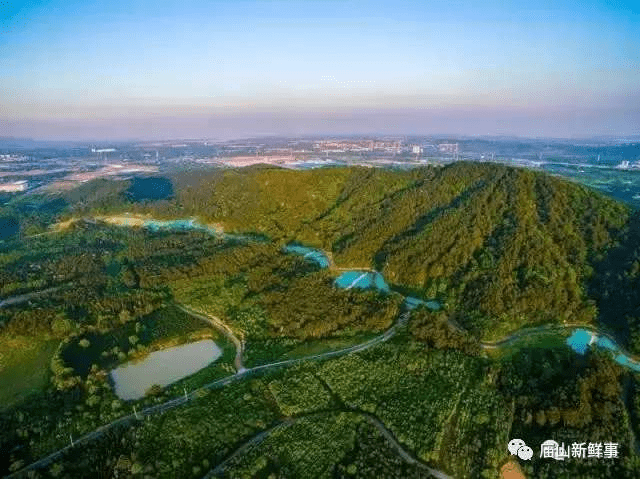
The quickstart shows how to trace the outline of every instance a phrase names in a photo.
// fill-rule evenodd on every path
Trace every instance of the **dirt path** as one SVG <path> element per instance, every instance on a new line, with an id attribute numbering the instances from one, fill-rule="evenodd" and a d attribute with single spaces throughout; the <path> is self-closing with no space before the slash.
<path id="1" fill-rule="evenodd" d="M 202 313 L 185 306 L 178 304 L 175 305 L 182 311 L 194 317 L 202 320 L 208 323 L 216 329 L 223 333 L 234 344 L 236 351 L 236 355 L 234 361 L 234 366 L 237 372 L 240 373 L 246 371 L 243 363 L 244 341 L 240 340 L 234 333 L 229 326 L 226 325 L 223 321 L 216 317 Z"/>

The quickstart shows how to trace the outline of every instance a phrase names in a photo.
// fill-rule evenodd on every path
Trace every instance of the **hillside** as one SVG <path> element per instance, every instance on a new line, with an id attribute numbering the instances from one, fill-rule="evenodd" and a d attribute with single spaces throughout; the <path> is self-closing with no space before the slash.
<path id="1" fill-rule="evenodd" d="M 132 189 L 136 182 L 95 180 L 57 200 L 57 212 L 63 207 L 67 218 L 122 211 L 177 218 L 195 216 L 202 220 L 222 225 L 227 232 L 261 232 L 281 244 L 297 241 L 331 251 L 337 267 L 375 267 L 395 286 L 422 298 L 437 298 L 445 305 L 451 320 L 485 339 L 496 339 L 527 325 L 565 321 L 570 323 L 594 321 L 601 309 L 601 321 L 624 342 L 635 346 L 640 329 L 627 324 L 636 322 L 632 265 L 636 238 L 631 212 L 626 206 L 589 189 L 546 174 L 494 164 L 458 163 L 441 168 L 430 167 L 406 171 L 360 168 L 337 168 L 300 171 L 260 165 L 244 169 L 186 172 L 155 180 L 173 192 L 162 200 L 152 194 L 142 198 Z M 24 236 L 27 226 L 42 220 L 23 215 L 20 227 Z M 20 211 L 20 204 L 5 213 L 5 217 Z M 617 305 L 630 303 L 621 310 Z M 618 249 L 609 249 L 621 241 Z"/>
<path id="2" fill-rule="evenodd" d="M 624 206 L 585 188 L 543 174 L 493 165 L 460 163 L 446 167 L 405 171 L 353 168 L 295 171 L 266 167 L 182 174 L 158 181 L 163 194 L 135 195 L 136 180 L 90 182 L 58 199 L 29 197 L 30 204 L 15 203 L 1 213 L 19 228 L 22 237 L 0 242 L 0 291 L 5 304 L 0 310 L 0 385 L 5 393 L 0 409 L 0 475 L 34 464 L 38 477 L 138 477 L 200 477 L 223 466 L 228 477 L 319 477 L 324 470 L 336 477 L 422 477 L 430 467 L 459 478 L 493 477 L 508 458 L 505 446 L 511 436 L 536 445 L 550 437 L 571 441 L 620 441 L 620 460 L 554 463 L 536 458 L 523 466 L 528 477 L 638 477 L 635 438 L 639 435 L 640 397 L 637 375 L 599 351 L 579 356 L 565 343 L 571 327 L 529 336 L 518 329 L 539 323 L 596 322 L 630 352 L 639 349 L 640 220 Z M 152 384 L 141 398 L 130 400 L 119 397 L 110 379 L 113 368 L 207 337 L 221 347 L 222 356 L 196 373 L 164 386 Z M 125 227 L 102 221 L 69 221 L 65 227 L 32 236 L 26 229 L 47 231 L 49 222 L 112 215 L 128 213 L 220 223 L 227 232 L 260 232 L 263 236 L 219 236 L 217 228 L 139 228 L 142 220 Z M 335 287 L 336 267 L 379 268 L 397 292 L 425 299 L 437 297 L 444 308 L 407 310 L 403 295 Z M 292 240 L 329 250 L 335 264 L 327 268 L 281 248 Z M 64 456 L 47 456 L 68 444 L 71 436 L 77 445 Z M 405 462 L 399 448 L 416 457 L 417 463 Z M 230 342 L 220 324 L 241 339 Z M 511 338 L 496 345 L 485 342 L 507 336 Z"/>
<path id="3" fill-rule="evenodd" d="M 586 294 L 586 285 L 592 276 L 594 258 L 613 244 L 616 236 L 629 223 L 630 211 L 623 205 L 581 186 L 540 173 L 490 164 L 459 163 L 442 168 L 426 168 L 403 172 L 359 168 L 300 171 L 260 168 L 227 171 L 193 179 L 177 178 L 177 206 L 187 215 L 195 215 L 223 225 L 227 230 L 260 231 L 281 242 L 297 240 L 330 250 L 338 266 L 370 266 L 381 270 L 390 281 L 425 297 L 437 297 L 445 301 L 453 319 L 463 326 L 487 337 L 498 336 L 527 324 L 559 321 L 578 322 L 594 320 L 596 314 L 595 305 Z"/>

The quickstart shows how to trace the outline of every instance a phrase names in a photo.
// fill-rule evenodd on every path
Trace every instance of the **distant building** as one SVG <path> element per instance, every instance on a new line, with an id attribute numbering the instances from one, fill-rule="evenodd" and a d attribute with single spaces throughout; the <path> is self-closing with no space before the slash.
<path id="1" fill-rule="evenodd" d="M 244 156 L 237 156 L 221 158 L 221 163 L 234 167 L 242 167 L 257 164 L 285 165 L 298 159 L 292 152 L 288 155 L 266 155 Z"/>
<path id="2" fill-rule="evenodd" d="M 414 154 L 418 155 L 422 153 L 422 148 L 418 145 L 413 145 L 412 148 L 413 155 Z"/>
<path id="3" fill-rule="evenodd" d="M 617 164 L 616 168 L 621 169 L 629 169 L 630 167 L 630 162 L 626 160 L 624 161 L 622 161 L 618 166 Z"/>
<path id="4" fill-rule="evenodd" d="M 158 172 L 158 168 L 154 166 L 150 166 L 133 164 L 111 164 L 97 170 L 75 173 L 65 177 L 65 180 L 72 181 L 77 181 L 84 182 L 99 178 L 122 175 L 137 173 L 154 173 Z"/>
<path id="5" fill-rule="evenodd" d="M 438 145 L 438 150 L 443 153 L 450 153 L 457 154 L 459 151 L 458 143 L 442 143 Z"/>
<path id="6" fill-rule="evenodd" d="M 633 163 L 627 160 L 624 160 L 614 168 L 625 170 L 636 169 L 640 169 L 640 162 L 635 162 Z"/>
<path id="7" fill-rule="evenodd" d="M 395 140 L 323 140 L 315 143 L 314 148 L 323 152 L 362 152 L 385 151 L 398 153 L 402 151 L 402 142 Z"/>

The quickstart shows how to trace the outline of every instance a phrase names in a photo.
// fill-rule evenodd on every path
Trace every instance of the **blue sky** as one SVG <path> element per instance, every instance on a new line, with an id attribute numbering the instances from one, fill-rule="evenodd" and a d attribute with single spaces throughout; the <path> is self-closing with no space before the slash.
<path id="1" fill-rule="evenodd" d="M 125 2 L 59 1 L 20 2 L 0 0 L 0 135 L 81 139 L 185 137 L 229 137 L 253 134 L 286 134 L 371 132 L 481 134 L 514 134 L 528 136 L 575 136 L 640 133 L 640 8 L 636 2 L 538 2 L 450 1 L 442 2 L 368 1 L 137 1 Z"/>

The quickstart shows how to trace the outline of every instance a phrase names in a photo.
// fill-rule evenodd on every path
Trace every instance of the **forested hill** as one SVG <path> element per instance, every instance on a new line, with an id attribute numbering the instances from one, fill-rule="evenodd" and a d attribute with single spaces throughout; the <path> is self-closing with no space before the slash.
<path id="1" fill-rule="evenodd" d="M 485 337 L 498 337 L 523 325 L 554 321 L 587 321 L 595 318 L 596 309 L 586 292 L 595 265 L 628 224 L 631 214 L 626 206 L 586 188 L 545 174 L 493 164 L 458 163 L 443 167 L 431 167 L 402 172 L 367 168 L 337 168 L 300 171 L 261 167 L 193 174 L 186 173 L 173 178 L 174 198 L 161 202 L 133 205 L 130 209 L 174 216 L 198 216 L 203 220 L 222 224 L 227 231 L 257 231 L 283 242 L 296 240 L 332 251 L 337 266 L 372 266 L 383 271 L 388 280 L 425 297 L 437 296 L 445 301 L 453 319 L 466 328 L 483 333 Z"/>
<path id="2" fill-rule="evenodd" d="M 456 321 L 467 328 L 500 334 L 526 324 L 553 321 L 581 321 L 594 319 L 595 305 L 586 296 L 586 285 L 593 270 L 593 261 L 614 243 L 616 232 L 626 227 L 631 213 L 625 206 L 586 188 L 545 174 L 493 164 L 458 163 L 442 168 L 423 168 L 405 172 L 360 168 L 343 168 L 296 171 L 273 168 L 253 168 L 177 177 L 175 184 L 177 210 L 183 215 L 196 215 L 205 220 L 220 223 L 228 230 L 265 232 L 274 239 L 285 241 L 296 240 L 331 250 L 338 266 L 375 266 L 392 282 L 407 287 L 426 297 L 438 296 L 445 300 Z"/>

